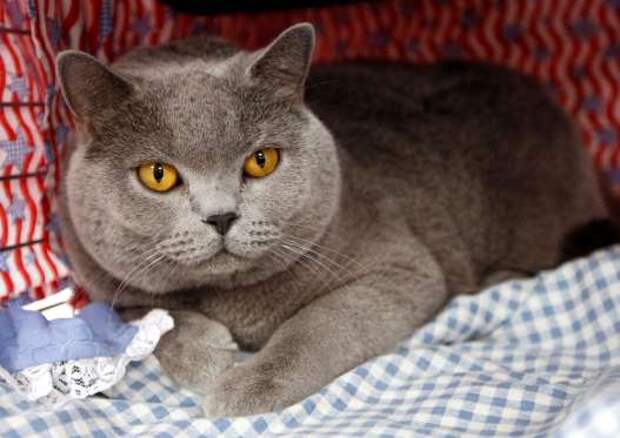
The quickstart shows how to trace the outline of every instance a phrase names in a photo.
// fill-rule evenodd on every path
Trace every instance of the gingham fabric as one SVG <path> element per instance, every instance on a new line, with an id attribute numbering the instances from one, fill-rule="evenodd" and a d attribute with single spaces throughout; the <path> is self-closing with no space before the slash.
<path id="1" fill-rule="evenodd" d="M 547 87 L 578 124 L 585 143 L 597 165 L 608 177 L 615 192 L 620 193 L 620 0 L 397 0 L 333 7 L 210 17 L 195 17 L 176 13 L 154 0 L 0 0 L 0 301 L 25 291 L 38 298 L 58 289 L 59 283 L 69 272 L 62 250 L 55 212 L 54 194 L 60 176 L 58 172 L 59 157 L 69 137 L 72 123 L 59 95 L 53 64 L 54 55 L 62 49 L 79 48 L 110 62 L 135 46 L 157 44 L 199 32 L 207 32 L 228 38 L 247 48 L 256 48 L 266 44 L 280 31 L 297 21 L 310 21 L 316 25 L 318 37 L 316 62 L 329 62 L 365 58 L 414 61 L 423 63 L 448 58 L 483 60 L 501 64 L 534 76 Z"/>
<path id="2" fill-rule="evenodd" d="M 370 361 L 345 374 L 315 395 L 279 413 L 242 418 L 207 419 L 200 416 L 200 401 L 197 396 L 176 387 L 162 375 L 154 358 L 131 368 L 125 380 L 102 396 L 75 402 L 60 410 L 46 411 L 25 400 L 5 386 L 0 386 L 0 435 L 4 437 L 38 435 L 45 436 L 147 436 L 168 437 L 225 435 L 230 436 L 413 436 L 425 434 L 460 437 L 493 435 L 591 437 L 620 437 L 620 250 L 619 246 L 528 279 L 509 282 L 489 289 L 476 296 L 464 296 L 454 299 L 441 314 L 393 352 Z"/>

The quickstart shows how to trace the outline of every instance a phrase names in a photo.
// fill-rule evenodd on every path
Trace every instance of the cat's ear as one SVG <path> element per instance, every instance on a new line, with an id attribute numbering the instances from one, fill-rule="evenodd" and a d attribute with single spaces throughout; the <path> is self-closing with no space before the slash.
<path id="1" fill-rule="evenodd" d="M 309 23 L 302 23 L 293 26 L 284 31 L 267 47 L 258 52 L 258 56 L 248 70 L 251 80 L 260 82 L 265 86 L 271 88 L 276 95 L 285 98 L 303 98 L 304 85 L 311 61 L 315 42 L 315 34 L 314 27 Z"/>
<path id="2" fill-rule="evenodd" d="M 81 122 L 91 119 L 107 109 L 112 109 L 132 94 L 134 90 L 134 86 L 126 80 L 116 74 L 95 58 L 85 53 L 74 50 L 68 50 L 60 53 L 56 58 L 57 72 L 63 94 L 68 105 Z"/>

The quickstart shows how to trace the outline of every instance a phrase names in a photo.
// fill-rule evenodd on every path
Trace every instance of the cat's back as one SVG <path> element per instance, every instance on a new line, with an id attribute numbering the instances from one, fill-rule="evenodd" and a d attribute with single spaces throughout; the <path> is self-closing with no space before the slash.
<path id="1" fill-rule="evenodd" d="M 436 200 L 459 205 L 462 200 L 476 195 L 490 199 L 495 192 L 515 192 L 521 190 L 522 182 L 534 176 L 548 173 L 559 179 L 580 174 L 586 158 L 574 129 L 568 118 L 554 103 L 544 88 L 526 76 L 494 65 L 453 61 L 428 65 L 365 62 L 320 66 L 315 69 L 308 82 L 307 103 L 333 133 L 349 164 L 344 169 L 351 179 L 362 177 L 380 188 L 378 195 L 382 196 L 391 194 L 404 199 L 416 188 L 431 191 Z"/>
<path id="2" fill-rule="evenodd" d="M 382 62 L 357 62 L 315 67 L 308 81 L 306 101 L 336 135 L 343 147 L 359 151 L 360 147 L 378 148 L 395 155 L 410 155 L 425 147 L 437 153 L 451 149 L 493 146 L 496 151 L 505 142 L 497 141 L 506 136 L 518 136 L 526 126 L 555 125 L 561 124 L 571 128 L 563 114 L 557 109 L 544 89 L 528 77 L 501 67 L 488 64 L 452 61 L 429 65 Z M 350 142 L 351 138 L 367 139 L 361 142 Z M 409 148 L 403 145 L 403 139 L 408 139 Z"/>
<path id="3" fill-rule="evenodd" d="M 590 161 L 569 118 L 554 102 L 544 87 L 521 74 L 491 65 L 457 62 L 421 66 L 389 63 L 355 63 L 316 67 L 308 82 L 307 101 L 312 109 L 334 134 L 345 158 L 343 173 L 360 199 L 359 208 L 375 204 L 380 199 L 392 197 L 400 207 L 396 215 L 404 218 L 440 257 L 447 272 L 454 272 L 454 254 L 461 252 L 474 276 L 505 264 L 532 271 L 551 266 L 557 261 L 561 239 L 572 228 L 605 213 Z M 457 276 L 453 282 L 462 284 L 462 278 Z"/>

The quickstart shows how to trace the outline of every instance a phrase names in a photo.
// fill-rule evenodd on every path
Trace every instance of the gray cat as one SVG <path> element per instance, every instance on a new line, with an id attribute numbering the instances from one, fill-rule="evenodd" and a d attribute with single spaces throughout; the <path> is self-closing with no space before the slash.
<path id="1" fill-rule="evenodd" d="M 177 325 L 156 351 L 162 365 L 178 382 L 204 393 L 206 415 L 244 415 L 279 409 L 310 395 L 339 375 L 366 360 L 389 350 L 436 314 L 452 295 L 473 292 L 501 280 L 549 268 L 558 263 L 562 241 L 570 230 L 593 219 L 608 216 L 590 164 L 570 122 L 537 85 L 522 76 L 492 66 L 451 63 L 428 66 L 359 63 L 319 67 L 308 73 L 315 38 L 312 25 L 300 24 L 285 31 L 267 48 L 254 52 L 241 51 L 224 41 L 203 36 L 159 47 L 134 50 L 108 68 L 86 54 L 70 50 L 58 56 L 58 73 L 66 100 L 76 117 L 76 137 L 67 157 L 61 196 L 63 237 L 79 283 L 94 297 L 129 311 L 161 305 L 171 309 Z M 240 366 L 232 367 L 233 353 L 225 345 L 234 339 L 242 348 L 259 352 Z"/>

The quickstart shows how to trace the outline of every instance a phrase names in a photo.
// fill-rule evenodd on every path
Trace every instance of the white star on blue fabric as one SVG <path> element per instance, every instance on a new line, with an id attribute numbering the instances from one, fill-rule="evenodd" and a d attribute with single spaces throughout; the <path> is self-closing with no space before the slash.
<path id="1" fill-rule="evenodd" d="M 0 272 L 8 272 L 9 270 L 8 264 L 7 261 L 7 254 L 4 252 L 0 252 Z"/>
<path id="2" fill-rule="evenodd" d="M 7 209 L 8 215 L 9 213 L 14 223 L 19 219 L 25 219 L 25 202 L 21 199 L 15 198 Z"/>
<path id="3" fill-rule="evenodd" d="M 33 253 L 32 252 L 28 252 L 24 257 L 24 262 L 25 260 L 26 265 L 30 265 L 34 264 L 35 260 L 35 257 Z"/>
<path id="4" fill-rule="evenodd" d="M 44 150 L 47 162 L 50 163 L 54 161 L 54 151 L 50 142 L 45 140 L 44 145 Z"/>
<path id="5" fill-rule="evenodd" d="M 69 131 L 67 127 L 63 124 L 58 124 L 58 125 L 55 130 L 55 136 L 56 144 L 57 146 L 61 146 L 65 144 L 67 140 Z"/>
<path id="6" fill-rule="evenodd" d="M 52 214 L 46 225 L 47 230 L 48 230 L 53 233 L 59 233 L 60 231 L 59 219 L 57 215 L 56 214 Z"/>
<path id="7" fill-rule="evenodd" d="M 24 16 L 21 10 L 21 8 L 18 0 L 13 0 L 11 1 L 7 1 L 5 5 L 7 14 L 10 19 L 10 25 L 21 29 L 24 22 Z"/>
<path id="8" fill-rule="evenodd" d="M 150 22 L 151 13 L 146 13 L 143 17 L 135 21 L 133 25 L 133 30 L 143 39 L 152 29 Z"/>
<path id="9" fill-rule="evenodd" d="M 58 20 L 56 19 L 47 18 L 47 32 L 49 40 L 53 47 L 58 47 L 60 43 L 62 35 L 61 32 L 61 26 Z"/>
<path id="10" fill-rule="evenodd" d="M 25 158 L 30 152 L 30 148 L 23 134 L 19 132 L 15 140 L 0 140 L 0 149 L 2 149 L 6 152 L 6 156 L 2 165 L 13 165 L 19 167 L 21 167 Z"/>
<path id="11" fill-rule="evenodd" d="M 27 96 L 28 88 L 25 79 L 22 77 L 9 74 L 10 81 L 7 86 L 7 89 L 17 94 L 20 100 L 24 100 Z"/>
<path id="12" fill-rule="evenodd" d="M 56 93 L 55 86 L 53 85 L 48 85 L 46 89 L 46 101 L 48 106 L 52 105 L 53 99 Z"/>

